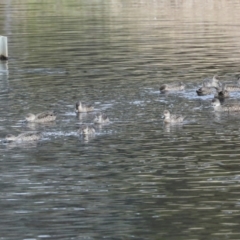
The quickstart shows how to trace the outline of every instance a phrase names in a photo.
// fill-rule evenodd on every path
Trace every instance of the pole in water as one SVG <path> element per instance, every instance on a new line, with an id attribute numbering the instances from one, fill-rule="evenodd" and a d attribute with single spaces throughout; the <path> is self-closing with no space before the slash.
<path id="1" fill-rule="evenodd" d="M 8 60 L 8 46 L 7 37 L 4 36 L 0 36 L 0 60 Z"/>

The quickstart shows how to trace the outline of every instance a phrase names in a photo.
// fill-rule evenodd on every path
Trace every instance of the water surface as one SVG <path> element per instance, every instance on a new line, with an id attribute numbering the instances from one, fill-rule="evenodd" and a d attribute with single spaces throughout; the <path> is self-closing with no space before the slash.
<path id="1" fill-rule="evenodd" d="M 234 82 L 239 74 L 240 47 L 239 2 L 235 0 L 207 1 L 120 1 L 48 1 L 8 0 L 0 5 L 0 34 L 8 36 L 9 52 L 8 72 L 0 72 L 0 92 L 1 166 L 0 170 L 1 200 L 0 207 L 2 215 L 0 227 L 1 239 L 184 239 L 239 239 L 240 183 L 240 167 L 239 163 L 240 149 L 239 126 L 240 114 L 214 113 L 210 103 L 213 96 L 198 97 L 195 92 L 203 80 L 218 74 L 223 82 Z M 109 125 L 96 127 L 96 136 L 82 139 L 76 133 L 81 124 L 92 124 L 95 113 L 104 111 L 112 121 Z M 24 131 L 42 131 L 43 139 L 34 144 L 6 144 L 2 141 L 7 133 L 18 134 Z M 37 113 L 46 110 L 56 110 L 57 122 L 50 124 L 29 124 L 22 122 L 28 112 Z M 183 125 L 163 125 L 162 114 L 165 108 L 187 117 Z M 181 81 L 186 84 L 186 90 L 165 95 L 158 92 L 160 84 Z M 75 115 L 74 106 L 78 99 L 93 104 L 96 110 L 90 114 Z M 239 102 L 240 93 L 233 93 L 226 103 Z"/>

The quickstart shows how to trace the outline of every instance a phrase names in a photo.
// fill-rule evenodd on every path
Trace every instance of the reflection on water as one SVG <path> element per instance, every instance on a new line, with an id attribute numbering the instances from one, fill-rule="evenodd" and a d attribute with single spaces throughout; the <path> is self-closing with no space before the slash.
<path id="1" fill-rule="evenodd" d="M 1 142 L 0 207 L 2 215 L 0 227 L 2 239 L 131 239 L 239 239 L 239 152 L 240 139 L 239 124 L 240 114 L 214 113 L 210 103 L 214 95 L 197 96 L 196 92 L 204 79 L 209 79 L 217 73 L 223 82 L 233 82 L 239 74 L 240 42 L 240 33 L 238 24 L 240 4 L 237 0 L 205 1 L 175 1 L 159 0 L 153 1 L 113 0 L 108 2 L 76 0 L 39 2 L 24 0 L 20 2 L 13 0 L 2 4 L 0 10 L 2 35 L 8 36 L 9 52 L 8 72 L 0 72 L 0 118 L 1 140 L 8 134 L 33 130 L 43 132 L 43 139 L 34 144 L 9 145 Z M 81 138 L 76 132 L 82 124 L 92 124 L 95 114 L 102 111 L 107 114 L 112 123 L 102 126 L 96 126 L 96 135 L 90 138 Z M 38 113 L 47 110 L 56 110 L 57 121 L 50 124 L 29 124 L 22 122 L 28 112 Z M 165 109 L 186 116 L 187 121 L 180 125 L 163 124 L 162 114 Z M 186 83 L 186 91 L 160 95 L 159 88 L 162 84 L 177 81 Z M 97 111 L 89 114 L 76 114 L 74 105 L 79 100 L 92 103 Z M 239 101 L 240 93 L 235 91 L 225 103 Z"/>
<path id="2" fill-rule="evenodd" d="M 37 142 L 36 141 L 32 142 L 28 143 L 30 142 L 26 143 L 27 142 L 10 142 L 6 144 L 4 145 L 6 145 L 6 149 L 11 150 L 9 149 L 18 148 L 27 148 L 25 149 L 33 148 L 37 147 Z"/>

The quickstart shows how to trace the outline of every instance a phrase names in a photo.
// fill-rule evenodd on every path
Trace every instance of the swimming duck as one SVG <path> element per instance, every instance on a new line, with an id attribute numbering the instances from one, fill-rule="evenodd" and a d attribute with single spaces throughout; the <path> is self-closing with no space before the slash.
<path id="1" fill-rule="evenodd" d="M 174 115 L 170 114 L 170 113 L 168 110 L 164 110 L 164 122 L 167 123 L 179 123 L 183 122 L 184 118 L 183 116 L 179 115 Z"/>
<path id="2" fill-rule="evenodd" d="M 240 111 L 240 104 L 233 104 L 225 106 L 222 106 L 219 100 L 220 99 L 215 98 L 213 99 L 211 104 L 215 111 L 223 112 L 226 111 L 224 112 L 236 111 Z"/>
<path id="3" fill-rule="evenodd" d="M 90 112 L 94 110 L 94 107 L 91 105 L 87 105 L 83 103 L 80 101 L 79 100 L 76 104 L 76 109 L 75 111 L 79 113 L 83 113 Z"/>
<path id="4" fill-rule="evenodd" d="M 94 135 L 95 133 L 95 129 L 93 127 L 85 125 L 81 126 L 82 127 L 78 130 L 78 134 L 85 136 L 88 135 Z"/>
<path id="5" fill-rule="evenodd" d="M 161 93 L 165 93 L 169 91 L 180 91 L 185 89 L 185 85 L 181 82 L 179 83 L 174 83 L 164 84 L 161 86 L 160 87 L 160 91 Z"/>
<path id="6" fill-rule="evenodd" d="M 97 124 L 104 124 L 109 123 L 109 118 L 103 113 L 99 113 L 95 116 L 94 123 Z"/>
<path id="7" fill-rule="evenodd" d="M 16 136 L 12 135 L 13 134 L 8 134 L 5 138 L 6 141 L 9 142 L 31 142 L 39 140 L 42 136 L 43 135 L 39 132 L 24 132 L 26 133 L 22 133 Z"/>
<path id="8" fill-rule="evenodd" d="M 196 91 L 197 95 L 200 96 L 209 95 L 213 93 L 213 88 L 209 87 L 205 87 L 203 86 L 201 87 L 197 90 Z"/>
<path id="9" fill-rule="evenodd" d="M 231 92 L 236 91 L 240 91 L 240 86 L 236 85 L 226 85 L 226 87 L 227 91 Z"/>
<path id="10" fill-rule="evenodd" d="M 219 79 L 218 75 L 214 75 L 212 79 L 210 80 L 204 80 L 202 85 L 204 86 L 202 87 L 209 87 L 207 88 L 216 87 L 221 87 L 222 84 L 221 83 Z"/>
<path id="11" fill-rule="evenodd" d="M 236 91 L 240 91 L 240 77 L 239 77 L 236 84 L 227 84 L 225 85 L 225 89 L 230 92 Z"/>
<path id="12" fill-rule="evenodd" d="M 45 111 L 47 112 L 43 112 L 35 115 L 36 114 L 29 113 L 26 117 L 26 119 L 28 122 L 43 123 L 54 121 L 55 121 L 56 117 L 56 116 L 53 111 Z"/>
<path id="13" fill-rule="evenodd" d="M 215 88 L 217 92 L 214 97 L 216 98 L 220 98 L 221 99 L 226 98 L 230 96 L 229 92 L 226 88 L 226 86 L 224 83 L 221 88 Z"/>

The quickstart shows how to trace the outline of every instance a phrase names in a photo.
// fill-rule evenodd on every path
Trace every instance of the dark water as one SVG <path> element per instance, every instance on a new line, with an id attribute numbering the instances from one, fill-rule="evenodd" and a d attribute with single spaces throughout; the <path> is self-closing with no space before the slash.
<path id="1" fill-rule="evenodd" d="M 8 72 L 0 72 L 0 118 L 1 140 L 9 133 L 15 134 L 31 130 L 43 131 L 44 138 L 36 144 L 6 144 L 1 141 L 0 150 L 0 214 L 0 239 L 183 239 L 239 239 L 240 189 L 240 148 L 239 126 L 240 114 L 215 114 L 210 105 L 213 96 L 198 97 L 195 92 L 202 80 L 218 74 L 222 81 L 233 81 L 240 72 L 240 49 L 239 0 L 206 1 L 130 1 L 93 1 L 9 1 L 0 4 L 0 23 L 1 35 L 8 36 L 9 50 Z M 95 113 L 100 111 L 105 112 L 111 120 L 110 124 L 97 128 L 96 136 L 88 139 L 82 139 L 75 133 L 82 123 L 92 124 Z M 24 116 L 30 112 L 37 113 L 46 110 L 56 110 L 58 117 L 55 124 L 23 124 Z M 167 95 L 158 94 L 160 83 L 183 81 L 186 85 L 186 91 Z M 164 109 L 185 115 L 186 119 L 183 125 L 165 126 L 161 117 Z M 74 105 L 77 99 L 94 104 L 96 112 L 91 114 L 75 116 Z M 237 102 L 240 98 L 240 93 L 235 93 L 225 102 Z"/>

